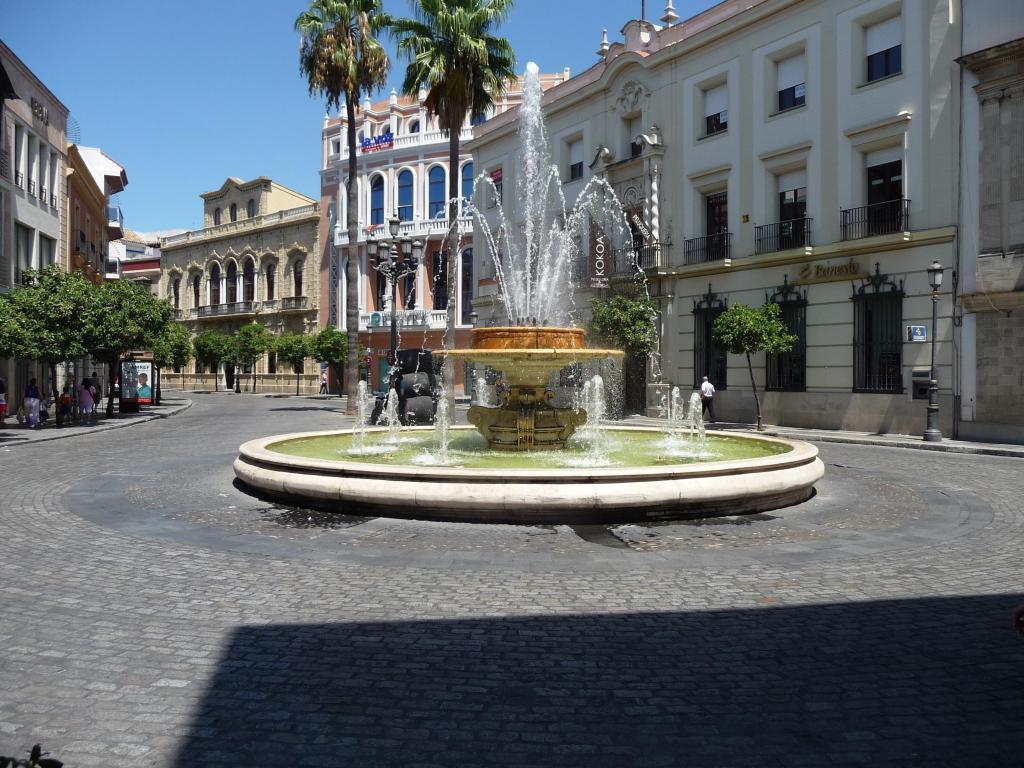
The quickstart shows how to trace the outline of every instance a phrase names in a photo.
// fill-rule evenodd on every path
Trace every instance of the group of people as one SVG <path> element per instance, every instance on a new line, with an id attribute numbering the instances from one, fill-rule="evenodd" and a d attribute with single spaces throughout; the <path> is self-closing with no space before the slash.
<path id="1" fill-rule="evenodd" d="M 91 378 L 86 378 L 77 386 L 72 382 L 67 382 L 56 401 L 63 420 L 69 420 L 74 416 L 77 403 L 78 423 L 83 424 L 94 424 L 98 418 L 97 409 L 100 398 L 99 377 L 94 373 Z M 49 398 L 45 397 L 41 391 L 36 379 L 32 377 L 26 387 L 20 408 L 17 413 L 19 423 L 24 423 L 29 429 L 40 429 L 49 417 Z M 10 404 L 5 380 L 0 377 L 0 425 L 5 424 Z"/>

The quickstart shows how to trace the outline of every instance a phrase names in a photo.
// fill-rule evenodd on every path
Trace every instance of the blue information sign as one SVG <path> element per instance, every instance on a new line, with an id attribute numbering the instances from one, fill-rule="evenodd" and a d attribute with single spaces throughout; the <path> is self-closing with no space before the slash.
<path id="1" fill-rule="evenodd" d="M 927 335 L 927 327 L 922 325 L 912 325 L 907 327 L 907 341 L 912 342 L 925 342 L 928 340 Z"/>

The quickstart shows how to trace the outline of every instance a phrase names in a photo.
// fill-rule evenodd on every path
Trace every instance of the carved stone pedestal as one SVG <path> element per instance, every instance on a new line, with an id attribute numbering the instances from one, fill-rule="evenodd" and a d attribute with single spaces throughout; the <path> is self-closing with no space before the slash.
<path id="1" fill-rule="evenodd" d="M 556 408 L 551 405 L 555 393 L 542 387 L 524 386 L 512 386 L 502 397 L 502 404 L 498 407 L 473 406 L 469 409 L 468 419 L 486 439 L 491 450 L 518 451 L 562 449 L 577 427 L 585 423 L 587 415 L 584 410 Z"/>

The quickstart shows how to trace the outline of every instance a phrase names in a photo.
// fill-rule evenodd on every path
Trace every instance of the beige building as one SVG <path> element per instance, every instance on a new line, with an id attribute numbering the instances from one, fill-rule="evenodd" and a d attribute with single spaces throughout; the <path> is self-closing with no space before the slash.
<path id="1" fill-rule="evenodd" d="M 625 25 L 622 42 L 601 42 L 596 65 L 546 93 L 543 100 L 552 153 L 562 173 L 564 194 L 571 203 L 594 177 L 608 180 L 617 192 L 632 231 L 633 248 L 659 311 L 660 372 L 650 364 L 627 404 L 654 414 L 672 385 L 690 391 L 707 374 L 718 389 L 718 418 L 752 421 L 753 401 L 745 358 L 717 350 L 710 336 L 715 318 L 730 304 L 777 302 L 798 341 L 792 352 L 777 358 L 755 357 L 755 373 L 767 423 L 914 434 L 924 428 L 929 345 L 907 341 L 907 325 L 931 325 L 931 300 L 925 269 L 937 259 L 950 277 L 956 262 L 957 180 L 960 20 L 945 0 L 728 0 L 678 25 L 667 9 L 663 27 L 638 19 Z M 515 114 L 505 114 L 479 127 L 470 148 L 479 172 L 502 168 L 506 189 L 514 188 L 518 140 Z M 942 288 L 936 336 L 942 431 L 949 435 L 953 424 L 952 278 Z M 611 292 L 632 287 L 633 266 L 627 252 L 613 254 Z M 584 287 L 575 298 L 584 324 L 591 291 Z M 514 217 L 516 195 L 504 196 L 505 213 Z M 485 286 L 478 286 L 479 313 L 484 320 Z"/>
<path id="2" fill-rule="evenodd" d="M 230 335 L 245 323 L 260 322 L 276 335 L 286 332 L 315 334 L 318 325 L 320 254 L 318 228 L 320 216 L 318 202 L 262 176 L 247 182 L 234 178 L 227 179 L 220 189 L 200 195 L 204 202 L 204 228 L 161 239 L 158 296 L 170 298 L 177 318 L 195 334 L 208 328 Z M 194 361 L 182 372 L 165 373 L 164 385 L 173 387 L 213 389 L 216 381 L 223 387 L 233 387 L 235 372 L 230 365 L 215 370 L 203 361 Z M 257 392 L 295 392 L 296 378 L 292 369 L 277 365 L 276 356 L 269 353 L 256 363 Z M 302 391 L 315 392 L 319 386 L 319 367 L 307 360 L 301 380 Z M 240 371 L 242 389 L 252 388 L 252 370 Z"/>
<path id="3" fill-rule="evenodd" d="M 1024 442 L 1024 217 L 1024 11 L 1017 0 L 963 0 L 964 24 L 962 66 L 963 141 L 961 147 L 961 291 L 958 321 L 958 339 L 961 352 L 959 432 L 962 437 Z"/>

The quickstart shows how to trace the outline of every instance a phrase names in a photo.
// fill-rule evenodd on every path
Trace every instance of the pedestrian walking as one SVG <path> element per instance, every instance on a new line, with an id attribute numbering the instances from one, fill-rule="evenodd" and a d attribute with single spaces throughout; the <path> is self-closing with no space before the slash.
<path id="1" fill-rule="evenodd" d="M 704 375 L 700 389 L 702 404 L 702 416 L 705 412 L 710 418 L 705 420 L 710 423 L 715 423 L 716 419 L 714 407 L 714 396 L 716 391 L 714 386 L 709 380 L 707 376 Z"/>
<path id="2" fill-rule="evenodd" d="M 322 395 L 328 395 L 328 375 L 326 369 L 321 372 L 319 394 Z"/>
<path id="3" fill-rule="evenodd" d="M 88 379 L 83 379 L 78 392 L 81 420 L 86 423 L 94 423 L 96 410 L 95 407 L 95 389 Z"/>
<path id="4" fill-rule="evenodd" d="M 26 388 L 23 401 L 26 423 L 29 428 L 34 429 L 40 428 L 40 392 L 35 378 L 32 378 Z"/>
<path id="5" fill-rule="evenodd" d="M 5 421 L 7 413 L 7 406 L 6 383 L 4 379 L 0 377 L 0 425 L 3 425 Z"/>
<path id="6" fill-rule="evenodd" d="M 94 421 L 97 420 L 98 416 L 97 410 L 100 402 L 101 402 L 103 393 L 101 385 L 101 380 L 97 372 L 94 370 L 90 379 L 90 383 L 93 389 L 92 395 L 93 399 L 93 404 L 91 412 L 91 416 Z"/>
<path id="7" fill-rule="evenodd" d="M 61 424 L 70 423 L 74 402 L 73 392 L 72 394 L 73 387 L 71 383 L 66 383 L 59 398 L 58 405 L 59 413 L 61 417 Z"/>

